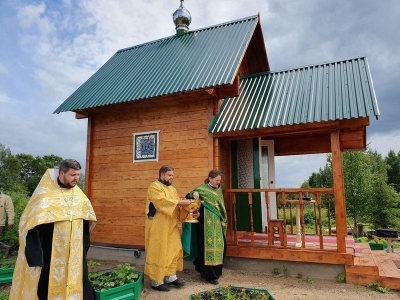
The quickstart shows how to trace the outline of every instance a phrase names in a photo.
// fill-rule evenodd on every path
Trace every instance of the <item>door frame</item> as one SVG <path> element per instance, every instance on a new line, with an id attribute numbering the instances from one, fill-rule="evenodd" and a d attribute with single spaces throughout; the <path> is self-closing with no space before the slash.
<path id="1" fill-rule="evenodd" d="M 274 144 L 274 140 L 262 140 L 260 136 L 259 141 L 259 163 L 260 185 L 260 189 L 269 188 L 276 188 L 275 163 Z M 273 219 L 277 219 L 276 192 L 268 192 L 269 202 L 269 218 Z M 262 171 L 262 162 L 263 164 L 262 155 L 262 147 L 267 147 L 268 151 L 268 177 L 265 181 L 262 177 L 263 172 Z M 267 225 L 267 221 L 268 221 L 266 204 L 265 193 L 261 193 L 262 218 L 263 228 Z"/>

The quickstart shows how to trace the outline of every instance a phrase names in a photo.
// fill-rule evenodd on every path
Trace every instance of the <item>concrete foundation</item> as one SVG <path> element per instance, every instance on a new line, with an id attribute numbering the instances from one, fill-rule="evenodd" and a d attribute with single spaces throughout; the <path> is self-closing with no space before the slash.
<path id="1" fill-rule="evenodd" d="M 345 273 L 344 265 L 321 264 L 317 263 L 296 262 L 271 260 L 253 259 L 244 258 L 226 257 L 224 264 L 224 268 L 235 270 L 257 272 L 269 274 L 278 274 L 296 277 L 298 274 L 302 274 L 303 278 L 307 277 L 332 280 L 335 280 L 337 275 Z M 138 249 L 119 248 L 98 246 L 91 245 L 88 254 L 88 259 L 99 260 L 108 260 L 122 262 L 128 262 L 134 265 L 144 266 L 145 262 L 145 251 Z M 192 262 L 184 261 L 184 269 L 194 269 Z"/>

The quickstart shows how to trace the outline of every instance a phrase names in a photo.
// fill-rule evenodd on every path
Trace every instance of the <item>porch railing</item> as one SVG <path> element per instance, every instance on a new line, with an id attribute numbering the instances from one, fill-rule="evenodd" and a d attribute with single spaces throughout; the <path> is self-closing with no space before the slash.
<path id="1" fill-rule="evenodd" d="M 336 243 L 325 243 L 324 237 L 332 236 L 332 211 L 334 211 L 334 192 L 332 188 L 317 188 L 303 189 L 287 188 L 283 189 L 226 189 L 225 192 L 229 194 L 230 203 L 227 208 L 231 220 L 230 224 L 228 241 L 236 245 L 241 244 L 241 238 L 245 235 L 249 236 L 250 245 L 255 246 L 255 242 L 257 234 L 254 227 L 253 204 L 253 196 L 255 193 L 264 194 L 265 204 L 265 215 L 270 217 L 271 205 L 271 200 L 269 196 L 273 192 L 276 196 L 277 217 L 273 216 L 270 218 L 282 220 L 285 234 L 296 235 L 296 244 L 281 245 L 269 244 L 264 243 L 256 246 L 294 248 L 308 248 L 306 242 L 306 235 L 311 235 L 310 233 L 306 234 L 306 225 L 304 219 L 304 206 L 312 204 L 314 212 L 314 221 L 312 233 L 313 237 L 317 237 L 319 246 L 312 248 L 316 250 L 337 251 L 339 244 L 345 244 L 346 240 L 338 240 L 334 239 Z M 247 203 L 249 206 L 250 231 L 239 231 L 237 228 L 237 201 L 236 197 L 238 193 L 247 193 Z M 322 208 L 326 208 L 327 223 L 323 229 L 323 212 Z M 289 215 L 289 221 L 287 218 L 287 210 Z M 298 217 L 293 217 L 296 212 Z M 293 223 L 295 218 L 297 224 Z M 267 232 L 264 232 L 265 237 Z"/>

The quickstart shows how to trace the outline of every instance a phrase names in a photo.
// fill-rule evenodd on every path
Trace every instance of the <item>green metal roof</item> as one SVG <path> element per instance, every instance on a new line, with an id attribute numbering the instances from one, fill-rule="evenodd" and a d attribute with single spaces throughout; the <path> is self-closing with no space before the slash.
<path id="1" fill-rule="evenodd" d="M 84 83 L 53 112 L 58 113 L 66 111 L 77 111 L 102 106 L 194 90 L 222 85 L 231 84 L 236 74 L 239 65 L 258 22 L 258 15 L 245 18 L 189 32 L 180 36 L 176 35 L 118 51 L 93 75 Z"/>
<path id="2" fill-rule="evenodd" d="M 239 97 L 224 99 L 219 112 L 214 118 L 209 127 L 209 133 L 218 133 L 297 124 L 375 116 L 379 116 L 379 110 L 366 56 L 356 58 L 280 71 L 255 74 L 241 78 L 240 85 L 240 93 Z"/>

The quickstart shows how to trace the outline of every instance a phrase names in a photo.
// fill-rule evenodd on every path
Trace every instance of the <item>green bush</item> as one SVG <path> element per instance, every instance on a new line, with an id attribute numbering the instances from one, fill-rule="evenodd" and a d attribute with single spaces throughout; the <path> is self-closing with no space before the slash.
<path id="1" fill-rule="evenodd" d="M 359 237 L 355 239 L 355 242 L 359 243 L 360 242 L 365 243 L 369 242 L 369 241 L 368 237 Z"/>
<path id="2" fill-rule="evenodd" d="M 0 292 L 0 300 L 8 300 L 9 298 L 9 292 L 3 291 L 4 292 Z"/>
<path id="3" fill-rule="evenodd" d="M 2 242 L 12 247 L 10 253 L 17 251 L 19 246 L 19 236 L 18 229 L 20 217 L 24 210 L 29 200 L 25 193 L 15 192 L 9 192 L 7 195 L 11 197 L 14 205 L 15 217 L 14 222 L 14 226 L 11 228 L 5 228 L 4 234 L 2 238 Z"/>
<path id="4" fill-rule="evenodd" d="M 14 268 L 16 261 L 16 259 L 13 259 L 5 258 L 3 254 L 1 252 L 0 254 L 0 269 L 5 269 Z"/>
<path id="5" fill-rule="evenodd" d="M 375 238 L 371 240 L 370 239 L 369 243 L 374 244 L 387 244 L 387 241 L 384 239 Z"/>

